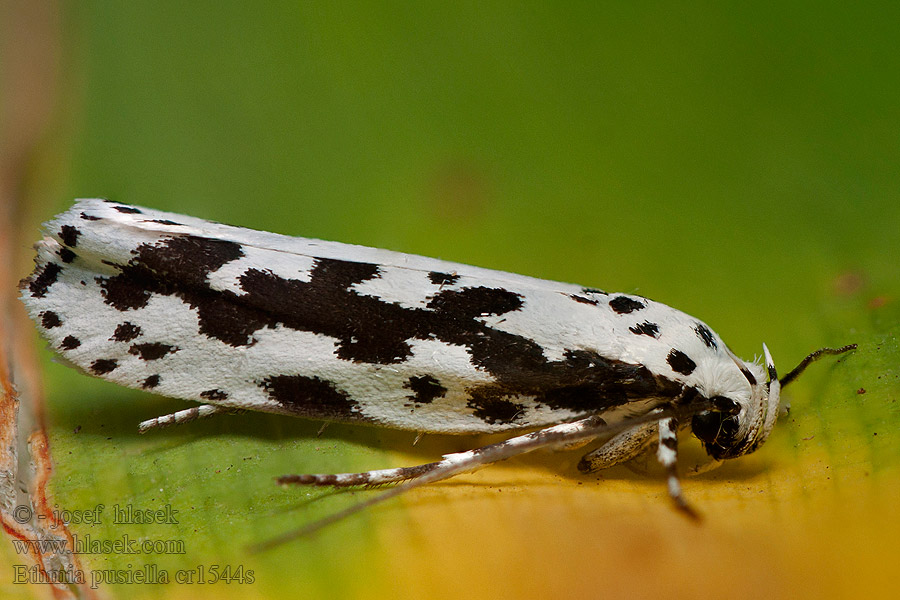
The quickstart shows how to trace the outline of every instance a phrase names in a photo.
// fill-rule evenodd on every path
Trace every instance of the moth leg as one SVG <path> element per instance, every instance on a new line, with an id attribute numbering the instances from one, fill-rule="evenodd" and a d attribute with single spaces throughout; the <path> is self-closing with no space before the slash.
<path id="1" fill-rule="evenodd" d="M 276 538 L 252 547 L 253 552 L 260 552 L 315 532 L 375 505 L 398 496 L 412 489 L 445 479 L 464 472 L 473 471 L 485 465 L 545 447 L 554 447 L 606 435 L 614 435 L 642 424 L 656 422 L 666 415 L 692 415 L 707 404 L 690 403 L 677 404 L 682 399 L 680 395 L 671 405 L 654 409 L 645 414 L 626 417 L 616 423 L 608 424 L 599 416 L 591 416 L 574 422 L 560 424 L 512 438 L 505 441 L 464 452 L 446 455 L 438 462 L 397 470 L 386 470 L 353 474 L 311 475 L 290 475 L 279 478 L 278 483 L 293 483 L 311 485 L 332 485 L 339 480 L 356 481 L 356 485 L 372 484 L 373 472 L 385 483 L 405 475 L 406 481 L 378 495 Z"/>
<path id="2" fill-rule="evenodd" d="M 579 472 L 588 473 L 608 468 L 627 461 L 639 455 L 647 449 L 657 432 L 657 423 L 645 423 L 622 432 L 614 436 L 600 447 L 584 455 L 578 465 Z"/>
<path id="3" fill-rule="evenodd" d="M 372 486 L 402 482 L 415 479 L 424 475 L 440 466 L 442 461 L 438 461 L 410 467 L 375 470 L 356 473 L 324 474 L 298 474 L 281 476 L 276 479 L 279 484 L 290 484 L 320 486 L 341 487 Z"/>
<path id="4" fill-rule="evenodd" d="M 415 482 L 427 476 L 427 483 L 439 481 L 464 472 L 473 471 L 483 466 L 543 447 L 564 444 L 571 436 L 581 440 L 586 431 L 599 427 L 605 427 L 605 423 L 599 417 L 589 417 L 578 421 L 554 426 L 519 436 L 497 443 L 463 452 L 445 455 L 441 460 L 411 467 L 377 470 L 355 473 L 325 474 L 303 474 L 287 475 L 277 478 L 278 484 L 290 484 L 337 487 L 370 486 L 408 481 Z"/>
<path id="5" fill-rule="evenodd" d="M 138 427 L 140 433 L 144 433 L 152 429 L 159 429 L 200 419 L 209 417 L 213 415 L 231 412 L 237 412 L 233 409 L 213 405 L 203 404 L 188 409 L 161 416 L 141 422 Z"/>
<path id="6" fill-rule="evenodd" d="M 406 480 L 402 484 L 360 503 L 356 504 L 300 529 L 255 547 L 257 552 L 319 530 L 328 525 L 417 487 L 443 480 L 461 473 L 473 471 L 483 466 L 541 448 L 596 437 L 610 431 L 619 431 L 622 427 L 621 423 L 612 428 L 599 416 L 592 416 L 577 421 L 557 425 L 522 435 L 497 443 L 463 452 L 444 455 L 440 461 L 412 467 L 346 474 L 290 475 L 278 478 L 278 482 L 284 484 L 290 483 L 312 485 L 347 486 L 396 482 Z"/>
<path id="7" fill-rule="evenodd" d="M 684 498 L 677 473 L 677 440 L 678 422 L 676 418 L 670 417 L 659 421 L 658 427 L 659 433 L 659 444 L 657 450 L 657 458 L 667 472 L 667 481 L 668 491 L 677 508 L 693 519 L 699 519 L 699 515 Z"/>

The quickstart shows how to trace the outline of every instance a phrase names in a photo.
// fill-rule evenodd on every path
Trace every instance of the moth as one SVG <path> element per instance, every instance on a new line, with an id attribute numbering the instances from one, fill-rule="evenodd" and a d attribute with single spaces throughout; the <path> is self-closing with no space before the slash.
<path id="1" fill-rule="evenodd" d="M 85 199 L 44 225 L 46 235 L 36 245 L 36 269 L 21 285 L 21 299 L 55 352 L 86 373 L 129 387 L 202 403 L 192 408 L 141 423 L 141 431 L 223 412 L 247 409 L 329 421 L 367 424 L 425 433 L 464 434 L 511 432 L 510 439 L 417 466 L 355 473 L 287 475 L 279 482 L 343 487 L 401 483 L 393 489 L 326 520 L 330 522 L 392 495 L 539 448 L 568 449 L 598 443 L 578 464 L 583 473 L 604 469 L 653 450 L 666 471 L 669 494 L 680 509 L 695 514 L 683 497 L 676 470 L 678 431 L 690 429 L 714 463 L 753 452 L 766 440 L 778 417 L 780 390 L 821 355 L 845 353 L 856 345 L 814 351 L 781 380 L 765 345 L 764 365 L 739 359 L 713 330 L 696 318 L 647 298 L 551 281 L 374 248 L 273 234 L 106 200 Z"/>

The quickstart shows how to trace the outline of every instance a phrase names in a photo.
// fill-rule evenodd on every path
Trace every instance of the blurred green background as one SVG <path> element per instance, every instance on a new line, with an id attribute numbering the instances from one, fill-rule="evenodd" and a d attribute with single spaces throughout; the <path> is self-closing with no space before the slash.
<path id="1" fill-rule="evenodd" d="M 168 503 L 182 510 L 182 526 L 125 529 L 133 535 L 187 540 L 182 556 L 84 556 L 94 569 L 241 564 L 256 571 L 253 585 L 103 586 L 108 597 L 271 597 L 288 591 L 301 597 L 526 596 L 565 588 L 576 597 L 607 585 L 612 597 L 675 577 L 674 595 L 696 595 L 738 573 L 747 578 L 735 597 L 763 591 L 773 597 L 795 597 L 794 568 L 816 581 L 801 561 L 845 564 L 846 505 L 865 495 L 865 536 L 897 516 L 898 484 L 900 235 L 900 51 L 897 40 L 900 6 L 895 3 L 752 2 L 636 3 L 390 2 L 84 2 L 59 4 L 44 33 L 56 48 L 54 109 L 25 178 L 24 195 L 34 218 L 22 240 L 37 239 L 36 223 L 66 208 L 74 197 L 101 197 L 282 233 L 370 245 L 652 297 L 705 320 L 747 359 L 768 344 L 783 373 L 815 347 L 857 342 L 862 348 L 840 364 L 819 365 L 790 391 L 794 410 L 753 464 L 685 484 L 714 524 L 687 534 L 666 503 L 660 479 L 617 473 L 623 503 L 640 507 L 616 539 L 588 539 L 590 507 L 564 512 L 514 503 L 549 494 L 554 503 L 603 498 L 605 482 L 575 474 L 576 457 L 535 459 L 477 475 L 480 485 L 443 485 L 262 556 L 247 557 L 244 547 L 364 498 L 274 487 L 272 477 L 287 472 L 330 472 L 409 464 L 473 445 L 473 440 L 433 438 L 412 449 L 410 435 L 336 425 L 316 439 L 317 425 L 261 415 L 229 417 L 138 438 L 136 422 L 186 405 L 104 384 L 46 360 L 48 413 L 57 468 L 52 488 L 61 507 L 127 504 L 148 508 Z M 781 579 L 746 573 L 780 543 L 785 523 L 798 523 L 796 551 L 784 550 Z M 859 561 L 900 557 L 896 546 L 875 537 Z M 555 540 L 521 559 L 523 530 Z M 109 525 L 76 533 L 115 538 L 123 530 Z M 625 556 L 617 550 L 630 535 L 649 541 Z M 619 557 L 621 575 L 609 574 L 605 550 Z M 749 559 L 740 548 L 747 536 L 757 543 Z M 40 591 L 0 586 L 21 598 Z M 495 499 L 512 478 L 516 495 Z M 546 481 L 573 493 L 539 491 Z M 758 515 L 775 511 L 779 528 Z M 722 560 L 697 559 L 698 547 Z M 844 587 L 819 582 L 839 597 Z M 551 514 L 564 524 L 548 530 Z M 799 497 L 802 516 L 790 514 Z"/>

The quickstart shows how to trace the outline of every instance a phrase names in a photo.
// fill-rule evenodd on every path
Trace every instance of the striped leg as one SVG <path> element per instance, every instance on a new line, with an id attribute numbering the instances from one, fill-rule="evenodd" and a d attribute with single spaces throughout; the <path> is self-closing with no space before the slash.
<path id="1" fill-rule="evenodd" d="M 368 486 L 407 481 L 411 484 L 421 485 L 438 481 L 466 472 L 473 471 L 483 466 L 543 447 L 564 443 L 571 443 L 597 435 L 596 431 L 606 429 L 607 425 L 600 417 L 592 416 L 578 421 L 553 426 L 469 451 L 445 455 L 442 460 L 412 467 L 368 471 L 359 473 L 286 475 L 276 479 L 279 484 L 292 484 L 339 487 Z"/>
<path id="2" fill-rule="evenodd" d="M 620 430 L 627 425 L 621 424 L 611 427 L 600 417 L 592 416 L 574 422 L 557 425 L 519 436 L 497 443 L 463 452 L 446 455 L 439 461 L 413 467 L 344 474 L 292 475 L 281 477 L 277 481 L 284 484 L 325 485 L 341 487 L 378 484 L 404 481 L 400 485 L 297 530 L 253 547 L 253 551 L 262 551 L 300 537 L 308 535 L 342 519 L 417 487 L 443 480 L 461 473 L 473 471 L 483 466 L 544 447 L 573 442 Z"/>
<path id="3" fill-rule="evenodd" d="M 139 432 L 144 433 L 152 429 L 159 429 L 200 419 L 209 417 L 213 415 L 231 412 L 238 412 L 233 409 L 217 406 L 204 404 L 166 415 L 164 415 L 144 421 L 139 424 Z"/>
<path id="4" fill-rule="evenodd" d="M 667 472 L 667 483 L 669 495 L 675 503 L 676 507 L 693 519 L 699 519 L 699 515 L 683 497 L 677 473 L 677 441 L 678 421 L 674 416 L 660 420 L 658 428 L 659 432 L 659 445 L 657 451 L 657 458 Z"/>
<path id="5" fill-rule="evenodd" d="M 654 409 L 643 415 L 627 416 L 615 423 L 607 424 L 600 416 L 592 416 L 576 421 L 553 426 L 469 451 L 445 455 L 441 460 L 413 467 L 379 470 L 360 473 L 287 475 L 278 479 L 278 483 L 323 486 L 351 487 L 403 482 L 398 486 L 299 529 L 252 547 L 251 551 L 260 552 L 310 534 L 374 505 L 398 496 L 414 488 L 446 479 L 461 473 L 473 471 L 483 466 L 542 448 L 574 445 L 581 441 L 597 437 L 614 435 L 641 425 L 689 416 L 701 410 L 708 410 L 708 401 L 704 399 L 690 399 L 684 403 L 681 395 L 668 405 Z M 679 507 L 691 514 L 692 512 L 676 490 Z"/>
<path id="6" fill-rule="evenodd" d="M 398 483 L 420 477 L 441 466 L 443 460 L 416 466 L 390 469 L 375 470 L 357 473 L 325 474 L 305 474 L 287 475 L 276 478 L 278 484 L 289 484 L 336 487 L 354 487 L 361 486 L 372 487 L 384 484 Z"/>

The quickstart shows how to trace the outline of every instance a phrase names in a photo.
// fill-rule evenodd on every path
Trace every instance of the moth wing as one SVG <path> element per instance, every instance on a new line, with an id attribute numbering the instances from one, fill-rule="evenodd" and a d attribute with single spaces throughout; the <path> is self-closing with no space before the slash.
<path id="1" fill-rule="evenodd" d="M 38 244 L 37 270 L 23 284 L 23 300 L 55 350 L 86 372 L 126 386 L 216 405 L 334 420 L 370 422 L 404 429 L 464 433 L 538 426 L 580 416 L 585 410 L 547 406 L 510 381 L 552 376 L 538 343 L 487 325 L 508 318 L 523 318 L 526 305 L 546 315 L 558 313 L 556 303 L 582 304 L 569 297 L 603 293 L 576 286 L 391 251 L 249 230 L 171 213 L 99 200 L 82 200 L 45 226 L 48 235 Z M 546 389 L 546 380 L 533 383 Z"/>

